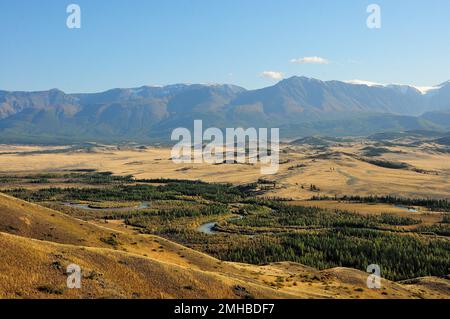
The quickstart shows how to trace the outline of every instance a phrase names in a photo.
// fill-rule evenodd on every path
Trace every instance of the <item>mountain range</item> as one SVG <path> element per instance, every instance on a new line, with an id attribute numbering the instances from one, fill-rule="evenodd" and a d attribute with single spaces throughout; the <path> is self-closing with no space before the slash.
<path id="1" fill-rule="evenodd" d="M 283 138 L 293 138 L 318 134 L 334 136 L 366 135 L 380 132 L 424 129 L 442 131 L 450 130 L 450 81 L 425 90 L 408 85 L 388 85 L 335 81 L 325 81 L 304 77 L 291 77 L 269 87 L 250 91 L 235 85 L 178 84 L 158 87 L 154 86 L 126 89 L 113 89 L 99 93 L 67 94 L 57 89 L 37 92 L 22 92 L 0 91 L 0 143 L 62 143 L 88 141 L 111 142 L 162 142 L 169 141 L 171 132 L 176 127 L 192 127 L 194 119 L 203 119 L 204 127 L 213 126 L 221 128 L 242 126 L 247 127 L 279 127 Z"/>

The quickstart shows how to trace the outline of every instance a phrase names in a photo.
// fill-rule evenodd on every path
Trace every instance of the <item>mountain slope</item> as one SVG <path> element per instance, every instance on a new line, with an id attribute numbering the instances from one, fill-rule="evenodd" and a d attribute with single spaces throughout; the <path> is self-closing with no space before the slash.
<path id="1" fill-rule="evenodd" d="M 40 92 L 12 92 L 0 91 L 0 142 L 64 143 L 91 140 L 103 142 L 122 142 L 131 140 L 146 142 L 169 140 L 171 131 L 177 127 L 192 127 L 194 119 L 203 119 L 204 126 L 227 127 L 280 127 L 285 138 L 314 134 L 351 135 L 370 134 L 385 130 L 450 129 L 449 120 L 432 116 L 418 117 L 421 113 L 450 110 L 450 82 L 446 82 L 423 93 L 414 87 L 399 85 L 369 85 L 332 81 L 323 81 L 302 77 L 292 77 L 269 87 L 256 90 L 248 90 L 232 85 L 219 85 L 181 84 L 158 87 L 144 87 L 128 89 L 113 89 L 105 92 L 89 94 L 67 94 L 56 89 Z M 360 121 L 362 129 L 355 128 Z"/>
<path id="2" fill-rule="evenodd" d="M 57 244 L 45 241 L 38 241 L 12 235 L 0 233 L 0 265 L 2 281 L 0 285 L 0 297 L 6 298 L 159 298 L 242 298 L 236 286 L 245 286 L 246 294 L 259 298 L 272 298 L 289 297 L 289 295 L 238 280 L 176 265 L 124 252 L 101 248 L 90 248 L 78 246 Z M 66 267 L 73 263 L 79 265 L 83 271 L 82 289 L 68 289 L 66 285 L 67 276 L 65 272 Z"/>
<path id="3" fill-rule="evenodd" d="M 431 91 L 428 95 L 430 102 L 430 110 L 433 111 L 440 111 L 445 110 L 450 111 L 450 80 L 439 85 L 435 90 Z"/>
<path id="4" fill-rule="evenodd" d="M 358 85 L 336 81 L 323 81 L 302 77 L 293 77 L 282 81 L 271 87 L 253 91 L 244 92 L 232 102 L 235 109 L 247 105 L 258 105 L 266 116 L 284 119 L 288 116 L 293 116 L 293 120 L 309 120 L 329 117 L 337 113 L 346 114 L 353 112 L 365 112 L 372 113 L 376 112 L 409 115 L 420 115 L 425 109 L 425 103 L 420 92 L 412 88 L 405 90 L 399 90 L 393 87 L 385 87 Z"/>

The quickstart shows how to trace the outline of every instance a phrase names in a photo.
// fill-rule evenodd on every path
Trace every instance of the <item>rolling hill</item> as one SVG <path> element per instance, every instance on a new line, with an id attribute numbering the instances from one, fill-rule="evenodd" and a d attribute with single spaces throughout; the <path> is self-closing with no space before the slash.
<path id="1" fill-rule="evenodd" d="M 5 298 L 286 298 L 346 298 L 350 297 L 367 298 L 408 298 L 449 297 L 448 280 L 437 278 L 421 278 L 402 283 L 397 283 L 383 280 L 383 290 L 370 290 L 365 287 L 367 274 L 354 269 L 338 268 L 320 271 L 294 263 L 278 263 L 261 266 L 224 262 L 156 236 L 140 234 L 126 227 L 118 228 L 107 224 L 101 225 L 75 219 L 53 210 L 0 194 L 0 297 Z M 82 267 L 82 289 L 68 289 L 66 285 L 66 266 L 73 262 Z M 275 286 L 281 277 L 288 284 Z"/>

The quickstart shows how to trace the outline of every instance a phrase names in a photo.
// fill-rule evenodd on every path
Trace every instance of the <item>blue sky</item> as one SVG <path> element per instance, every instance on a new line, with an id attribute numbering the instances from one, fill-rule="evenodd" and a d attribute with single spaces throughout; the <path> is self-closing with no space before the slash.
<path id="1" fill-rule="evenodd" d="M 141 0 L 42 0 L 38 1 L 20 0 L 0 0 L 0 90 L 41 90 L 59 88 L 67 92 L 94 92 L 116 87 L 135 87 L 143 85 L 160 85 L 176 83 L 233 83 L 250 89 L 273 85 L 277 80 L 260 75 L 265 71 L 281 72 L 285 77 L 300 75 L 327 80 L 368 80 L 381 83 L 400 83 L 424 86 L 437 84 L 450 79 L 450 0 L 344 0 L 340 1 L 328 0 Z M 82 27 L 78 30 L 66 28 L 66 6 L 76 2 L 81 8 Z M 382 29 L 370 29 L 366 27 L 367 7 L 372 2 L 381 6 Z M 291 60 L 306 57 L 319 57 L 327 60 L 329 64 L 311 63 L 295 64 Z"/>

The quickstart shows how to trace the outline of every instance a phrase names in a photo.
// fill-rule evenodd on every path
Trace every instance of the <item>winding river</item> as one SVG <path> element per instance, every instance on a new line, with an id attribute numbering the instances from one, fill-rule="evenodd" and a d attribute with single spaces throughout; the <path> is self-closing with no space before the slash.
<path id="1" fill-rule="evenodd" d="M 395 205 L 395 207 L 403 209 L 406 211 L 411 212 L 419 212 L 416 208 L 407 206 L 399 205 Z"/>
<path id="2" fill-rule="evenodd" d="M 62 203 L 66 206 L 77 208 L 85 210 L 98 211 L 120 211 L 139 210 L 149 208 L 149 204 L 148 202 L 144 202 L 139 205 L 130 207 L 110 207 L 100 208 L 92 207 L 88 204 L 82 204 L 66 203 Z"/>
<path id="3" fill-rule="evenodd" d="M 211 222 L 205 223 L 196 228 L 197 231 L 208 235 L 212 235 L 220 233 L 220 232 L 214 230 L 214 227 L 217 225 L 218 221 L 213 221 L 215 222 Z M 230 222 L 242 219 L 244 217 L 239 215 L 239 216 L 228 219 L 227 221 Z"/>
<path id="4" fill-rule="evenodd" d="M 205 234 L 212 235 L 217 233 L 218 232 L 214 231 L 214 228 L 217 224 L 217 222 L 210 222 L 200 225 L 197 229 L 197 231 Z"/>
<path id="5" fill-rule="evenodd" d="M 137 206 L 127 207 L 120 207 L 100 208 L 92 207 L 88 204 L 64 203 L 63 205 L 71 207 L 85 210 L 96 211 L 120 211 L 139 210 L 149 208 L 149 202 L 144 202 Z M 214 221 L 205 223 L 196 228 L 197 231 L 208 235 L 212 235 L 220 233 L 220 232 L 214 230 L 214 227 L 217 225 L 218 221 Z M 230 222 L 242 219 L 244 217 L 240 215 L 229 219 L 226 221 Z"/>

